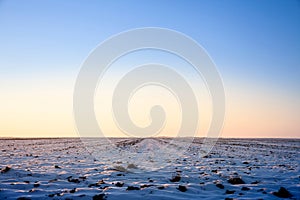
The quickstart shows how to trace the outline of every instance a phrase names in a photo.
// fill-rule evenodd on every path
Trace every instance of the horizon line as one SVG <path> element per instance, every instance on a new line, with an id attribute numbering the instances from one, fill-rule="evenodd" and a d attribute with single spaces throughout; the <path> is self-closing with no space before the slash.
<path id="1" fill-rule="evenodd" d="M 26 140 L 53 139 L 97 139 L 102 139 L 106 138 L 113 139 L 141 139 L 160 138 L 187 138 L 206 139 L 293 139 L 300 140 L 300 136 L 299 138 L 295 137 L 217 137 L 219 138 L 211 137 L 172 137 L 168 136 L 152 137 L 71 137 L 67 136 L 63 137 L 4 137 L 0 136 L 0 140 Z"/>

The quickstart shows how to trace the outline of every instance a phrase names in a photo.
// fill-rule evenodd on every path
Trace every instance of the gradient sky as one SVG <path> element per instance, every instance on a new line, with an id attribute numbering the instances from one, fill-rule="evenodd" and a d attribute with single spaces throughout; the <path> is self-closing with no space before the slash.
<path id="1" fill-rule="evenodd" d="M 73 87 L 82 62 L 98 44 L 110 36 L 129 29 L 143 27 L 160 27 L 172 29 L 183 33 L 191 37 L 204 47 L 214 61 L 223 79 L 226 93 L 227 111 L 222 137 L 300 137 L 300 2 L 295 0 L 270 1 L 266 0 L 261 1 L 178 1 L 164 0 L 142 1 L 122 1 L 46 0 L 42 1 L 0 0 L 0 136 L 7 137 L 44 137 L 77 136 L 73 119 L 72 102 Z"/>

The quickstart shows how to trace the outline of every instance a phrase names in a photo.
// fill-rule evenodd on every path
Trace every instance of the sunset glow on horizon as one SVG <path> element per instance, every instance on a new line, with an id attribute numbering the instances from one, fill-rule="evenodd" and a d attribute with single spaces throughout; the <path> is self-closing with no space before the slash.
<path id="1" fill-rule="evenodd" d="M 36 1 L 30 0 L 25 2 L 19 1 L 0 1 L 0 25 L 1 29 L 0 46 L 0 137 L 79 137 L 74 120 L 73 111 L 73 94 L 75 82 L 83 62 L 94 48 L 109 37 L 125 30 L 142 27 L 163 27 L 181 32 L 192 38 L 206 49 L 222 77 L 226 96 L 226 115 L 221 137 L 238 138 L 300 138 L 300 37 L 300 4 L 296 1 L 229 1 L 193 1 L 189 2 L 174 1 L 171 7 L 169 1 L 155 1 L 149 2 L 127 1 L 108 2 L 92 1 L 88 3 L 84 1 Z M 138 53 L 128 59 L 116 64 L 116 71 L 107 71 L 112 75 L 105 79 L 109 86 L 100 93 L 100 85 L 95 91 L 95 113 L 101 127 L 105 129 L 109 137 L 122 137 L 127 136 L 117 131 L 110 108 L 109 95 L 112 95 L 113 87 L 118 77 L 136 61 L 162 60 L 184 75 L 196 89 L 200 113 L 198 137 L 205 136 L 211 117 L 211 103 L 204 82 L 197 81 L 194 73 L 183 63 L 166 54 L 149 52 L 142 55 Z M 172 94 L 153 87 L 149 87 L 133 96 L 129 105 L 129 111 L 134 122 L 139 126 L 145 126 L 152 122 L 149 118 L 149 107 L 161 103 L 166 106 L 167 119 L 164 130 L 159 136 L 175 136 L 180 124 L 180 106 Z M 104 111 L 99 105 L 106 106 Z"/>

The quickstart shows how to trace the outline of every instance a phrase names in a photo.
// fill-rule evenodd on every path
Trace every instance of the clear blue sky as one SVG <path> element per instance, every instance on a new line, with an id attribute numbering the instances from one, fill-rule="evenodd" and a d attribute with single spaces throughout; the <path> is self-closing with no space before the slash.
<path id="1" fill-rule="evenodd" d="M 47 79 L 47 74 L 61 75 L 67 79 L 68 73 L 72 80 L 78 71 L 82 62 L 91 50 L 108 37 L 119 32 L 134 28 L 154 26 L 173 29 L 188 35 L 194 39 L 206 49 L 216 64 L 223 77 L 226 90 L 230 93 L 233 99 L 240 95 L 239 90 L 251 90 L 251 96 L 256 96 L 256 90 L 260 91 L 258 95 L 267 95 L 263 99 L 267 101 L 274 97 L 283 98 L 279 106 L 291 104 L 286 114 L 300 118 L 299 114 L 289 113 L 291 109 L 299 111 L 300 71 L 300 2 L 291 0 L 230 1 L 177 1 L 165 0 L 137 1 L 122 1 L 46 0 L 42 1 L 36 0 L 12 0 L 8 1 L 0 0 L 0 85 L 2 80 L 2 90 L 10 80 L 20 78 L 35 78 L 34 74 L 43 74 Z M 294 127 L 299 125 L 294 124 L 300 120 L 293 122 Z M 256 115 L 260 115 L 258 110 Z M 292 130 L 296 132 L 300 129 Z"/>

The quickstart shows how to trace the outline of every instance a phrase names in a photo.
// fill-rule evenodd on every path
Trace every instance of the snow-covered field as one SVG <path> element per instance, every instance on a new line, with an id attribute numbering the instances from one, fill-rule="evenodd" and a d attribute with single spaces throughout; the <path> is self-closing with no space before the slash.
<path id="1" fill-rule="evenodd" d="M 170 139 L 166 138 L 154 139 L 119 139 L 111 139 L 113 144 L 100 147 L 102 145 L 94 141 L 93 146 L 87 150 L 80 139 L 32 139 L 22 140 L 4 139 L 0 140 L 0 199 L 125 199 L 271 199 L 280 199 L 280 197 L 287 197 L 293 199 L 300 199 L 300 178 L 299 167 L 300 139 L 220 139 L 210 153 L 202 158 L 198 156 L 199 147 L 203 140 L 197 138 L 183 155 L 179 149 L 176 155 L 176 144 L 167 148 L 171 150 L 168 155 L 162 152 L 154 151 L 167 145 Z"/>

